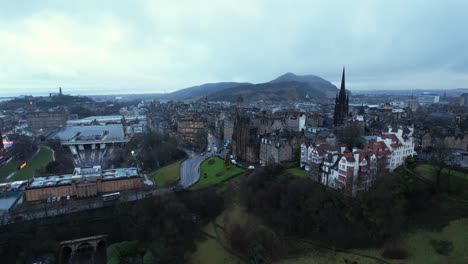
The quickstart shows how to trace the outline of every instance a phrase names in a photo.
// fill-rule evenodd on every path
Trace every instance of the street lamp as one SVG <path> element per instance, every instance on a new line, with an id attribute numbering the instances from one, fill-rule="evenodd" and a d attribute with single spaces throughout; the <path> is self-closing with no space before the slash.
<path id="1" fill-rule="evenodd" d="M 139 170 L 139 163 L 135 156 L 135 151 L 133 150 L 131 150 L 131 154 L 134 161 L 136 163 L 137 171 Z"/>

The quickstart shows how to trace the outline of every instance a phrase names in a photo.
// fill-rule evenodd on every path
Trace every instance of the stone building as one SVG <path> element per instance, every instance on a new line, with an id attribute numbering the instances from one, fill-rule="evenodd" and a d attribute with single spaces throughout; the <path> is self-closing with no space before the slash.
<path id="1" fill-rule="evenodd" d="M 306 123 L 306 115 L 303 113 L 290 113 L 285 119 L 287 129 L 291 131 L 299 132 L 305 129 Z"/>
<path id="2" fill-rule="evenodd" d="M 424 133 L 420 140 L 420 147 L 423 149 L 428 149 L 435 146 L 438 142 L 442 142 L 446 147 L 451 149 L 468 150 L 468 133 L 453 135 L 448 135 L 436 137 L 436 136 L 431 135 L 431 133 L 427 132 L 428 133 Z"/>
<path id="3" fill-rule="evenodd" d="M 26 116 L 26 120 L 29 128 L 37 130 L 42 129 L 51 129 L 58 128 L 66 126 L 66 122 L 68 118 L 68 113 L 63 110 L 58 110 L 56 111 L 45 111 L 29 112 Z"/>
<path id="4" fill-rule="evenodd" d="M 375 182 L 378 176 L 378 172 L 388 169 L 392 171 L 403 163 L 407 157 L 414 155 L 413 128 L 405 127 L 398 128 L 389 128 L 383 132 L 381 136 L 377 136 L 375 140 L 365 142 L 362 149 L 353 148 L 350 153 L 345 146 L 334 146 L 326 144 L 302 144 L 300 154 L 300 167 L 304 168 L 309 174 L 311 178 L 329 187 L 343 190 L 346 193 L 353 196 L 358 192 L 368 190 Z"/>
<path id="5" fill-rule="evenodd" d="M 192 116 L 183 116 L 185 117 L 181 117 L 177 118 L 177 134 L 179 138 L 182 145 L 189 145 L 194 144 L 197 136 L 200 132 L 204 131 L 205 127 L 205 122 L 203 119 Z"/>
<path id="6" fill-rule="evenodd" d="M 25 202 L 39 201 L 46 200 L 51 197 L 63 197 L 70 196 L 80 198 L 92 197 L 102 193 L 108 193 L 126 190 L 130 190 L 141 189 L 144 185 L 144 177 L 138 173 L 137 169 L 117 169 L 100 171 L 100 168 L 95 168 L 83 169 L 77 168 L 73 175 L 66 175 L 42 177 L 37 177 L 31 180 L 26 188 L 23 192 Z"/>
<path id="7" fill-rule="evenodd" d="M 377 142 L 383 141 L 391 153 L 388 158 L 387 164 L 388 170 L 392 171 L 404 163 L 405 159 L 409 156 L 413 156 L 415 144 L 413 140 L 413 128 L 403 127 L 399 128 L 395 127 L 388 127 L 382 134 L 381 136 L 377 137 Z"/>
<path id="8" fill-rule="evenodd" d="M 232 138 L 232 146 L 233 152 L 239 160 L 248 162 L 253 163 L 257 163 L 259 160 L 259 139 L 257 135 L 258 129 L 259 128 L 251 126 L 250 119 L 248 116 L 238 113 L 237 112 L 234 122 L 234 130 Z"/>
<path id="9" fill-rule="evenodd" d="M 261 165 L 269 165 L 277 163 L 285 162 L 293 160 L 293 143 L 291 139 L 281 138 L 277 138 L 273 135 L 274 136 L 266 136 L 261 138 L 260 143 L 260 150 L 259 157 Z"/>

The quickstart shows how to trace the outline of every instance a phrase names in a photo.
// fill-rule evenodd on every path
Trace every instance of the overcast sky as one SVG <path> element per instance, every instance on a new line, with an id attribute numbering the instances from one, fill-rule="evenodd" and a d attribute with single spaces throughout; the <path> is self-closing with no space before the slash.
<path id="1" fill-rule="evenodd" d="M 166 92 L 208 82 L 231 81 L 266 82 L 284 73 L 314 74 L 338 84 L 341 76 L 341 66 L 347 65 L 347 88 L 352 90 L 379 89 L 460 88 L 468 85 L 468 1 L 433 0 L 375 1 L 342 0 L 338 1 L 234 0 L 150 1 L 92 1 L 0 0 L 0 95 L 15 93 L 34 93 L 62 86 L 65 91 L 91 91 L 95 93 L 110 91 L 133 92 Z"/>

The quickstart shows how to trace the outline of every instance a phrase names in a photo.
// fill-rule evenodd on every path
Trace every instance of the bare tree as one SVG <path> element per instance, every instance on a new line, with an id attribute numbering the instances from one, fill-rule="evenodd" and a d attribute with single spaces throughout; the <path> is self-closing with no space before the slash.
<path id="1" fill-rule="evenodd" d="M 438 140 L 434 146 L 431 152 L 430 157 L 430 161 L 433 168 L 434 175 L 436 180 L 436 187 L 439 191 L 441 187 L 441 180 L 443 169 L 448 166 L 451 166 L 454 160 L 453 156 L 452 151 L 443 140 Z"/>

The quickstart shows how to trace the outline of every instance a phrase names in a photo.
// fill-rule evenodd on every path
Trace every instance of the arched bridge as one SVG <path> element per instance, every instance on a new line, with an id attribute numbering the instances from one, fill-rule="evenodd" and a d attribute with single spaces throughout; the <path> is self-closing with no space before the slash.
<path id="1" fill-rule="evenodd" d="M 105 250 L 106 246 L 107 239 L 107 235 L 97 235 L 93 236 L 64 241 L 60 242 L 60 257 L 61 263 L 69 263 L 77 253 L 89 252 L 94 253 L 99 249 Z"/>

